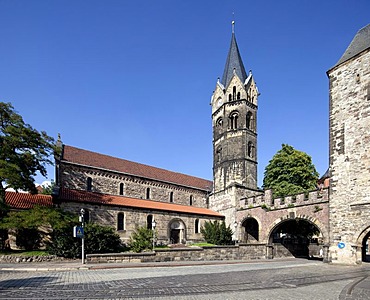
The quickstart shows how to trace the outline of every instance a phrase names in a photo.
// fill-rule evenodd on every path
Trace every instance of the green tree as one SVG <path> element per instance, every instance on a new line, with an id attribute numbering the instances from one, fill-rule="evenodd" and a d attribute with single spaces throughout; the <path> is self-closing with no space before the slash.
<path id="1" fill-rule="evenodd" d="M 153 232 L 152 230 L 148 229 L 145 227 L 139 227 L 134 231 L 130 237 L 129 246 L 132 251 L 136 252 L 140 252 L 145 250 L 149 250 L 152 248 Z"/>
<path id="2" fill-rule="evenodd" d="M 47 175 L 46 165 L 52 164 L 50 157 L 54 150 L 54 140 L 43 131 L 39 132 L 24 122 L 22 116 L 16 113 L 12 105 L 9 103 L 0 102 L 0 202 L 5 204 L 5 190 L 8 188 L 21 189 L 33 193 L 37 193 L 34 181 L 34 176 L 39 172 L 43 177 Z"/>
<path id="3" fill-rule="evenodd" d="M 228 245 L 232 244 L 232 236 L 233 232 L 230 227 L 231 226 L 226 227 L 226 225 L 224 221 L 220 222 L 216 221 L 212 222 L 213 221 L 206 221 L 200 230 L 203 236 L 207 243 L 209 243 L 217 245 Z"/>
<path id="4" fill-rule="evenodd" d="M 281 149 L 277 152 L 269 162 L 265 169 L 263 184 L 263 189 L 272 189 L 274 196 L 278 197 L 300 193 L 308 190 L 312 190 L 316 188 L 316 186 L 319 174 L 317 172 L 310 156 L 304 152 L 294 149 L 291 145 L 283 144 Z"/>
<path id="5" fill-rule="evenodd" d="M 31 250 L 38 249 L 42 240 L 46 237 L 50 231 L 57 231 L 68 226 L 69 228 L 73 227 L 72 223 L 77 221 L 76 217 L 59 209 L 46 207 L 36 206 L 33 208 L 28 210 L 18 211 L 10 211 L 0 222 L 0 229 L 6 230 L 11 229 L 15 230 L 18 246 L 27 250 Z"/>
<path id="6" fill-rule="evenodd" d="M 42 190 L 41 189 L 41 194 L 50 195 L 52 195 L 54 187 L 55 187 L 55 183 L 52 179 L 50 184 L 45 184 L 41 186 Z"/>

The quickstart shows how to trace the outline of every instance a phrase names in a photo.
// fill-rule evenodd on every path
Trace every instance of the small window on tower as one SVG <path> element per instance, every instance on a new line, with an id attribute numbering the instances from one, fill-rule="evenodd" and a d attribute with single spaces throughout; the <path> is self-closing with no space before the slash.
<path id="1" fill-rule="evenodd" d="M 236 88 L 237 87 L 233 86 L 233 94 L 232 99 L 235 100 L 236 100 Z"/>
<path id="2" fill-rule="evenodd" d="M 239 101 L 240 97 L 240 92 L 238 92 L 237 94 L 237 98 Z"/>
<path id="3" fill-rule="evenodd" d="M 146 188 L 146 199 L 150 199 L 150 188 Z"/>
<path id="4" fill-rule="evenodd" d="M 192 205 L 193 205 L 193 195 L 190 195 L 190 199 L 189 204 Z"/>
<path id="5" fill-rule="evenodd" d="M 248 112 L 246 116 L 246 125 L 247 129 L 252 129 L 252 123 L 251 125 L 252 121 L 252 113 L 250 112 Z"/>
<path id="6" fill-rule="evenodd" d="M 223 124 L 223 120 L 224 119 L 221 118 L 217 119 L 216 124 L 216 125 L 218 128 L 222 128 Z"/>
<path id="7" fill-rule="evenodd" d="M 171 191 L 169 196 L 170 200 L 169 198 L 171 204 L 172 202 L 173 204 L 173 197 L 174 193 Z"/>
<path id="8" fill-rule="evenodd" d="M 233 112 L 230 116 L 230 128 L 233 129 L 237 129 L 238 127 L 238 114 L 237 112 Z"/>
<path id="9" fill-rule="evenodd" d="M 252 158 L 253 158 L 254 154 L 254 146 L 252 142 L 248 142 L 248 156 Z"/>

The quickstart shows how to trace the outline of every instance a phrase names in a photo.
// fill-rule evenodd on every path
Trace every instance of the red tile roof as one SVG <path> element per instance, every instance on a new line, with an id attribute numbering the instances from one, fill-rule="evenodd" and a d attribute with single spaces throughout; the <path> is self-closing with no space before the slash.
<path id="1" fill-rule="evenodd" d="M 184 213 L 202 215 L 213 216 L 218 217 L 222 217 L 222 215 L 214 211 L 204 208 L 162 202 L 150 200 L 146 200 L 134 198 L 130 198 L 122 196 L 103 194 L 79 190 L 61 189 L 60 191 L 59 198 L 62 202 L 67 200 L 68 201 L 74 201 L 78 202 L 87 203 L 119 206 L 155 210 L 168 211 L 180 213 Z"/>
<path id="2" fill-rule="evenodd" d="M 212 181 L 207 180 L 183 174 L 162 169 L 134 162 L 106 155 L 81 149 L 66 145 L 64 144 L 62 161 L 113 171 L 119 172 L 140 177 L 153 179 L 158 181 L 167 182 L 183 186 L 191 187 L 207 191 L 211 191 L 212 187 Z"/>
<path id="3" fill-rule="evenodd" d="M 16 209 L 28 209 L 32 208 L 37 205 L 41 206 L 45 206 L 49 207 L 53 206 L 52 197 L 49 195 L 36 194 L 34 195 L 27 193 L 21 193 L 6 191 L 5 196 L 5 201 L 11 208 Z"/>

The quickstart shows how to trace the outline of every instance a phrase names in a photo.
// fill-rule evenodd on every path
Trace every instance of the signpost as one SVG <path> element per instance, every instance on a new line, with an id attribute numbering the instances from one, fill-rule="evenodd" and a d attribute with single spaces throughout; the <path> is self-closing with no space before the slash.
<path id="1" fill-rule="evenodd" d="M 82 242 L 82 264 L 85 264 L 84 238 L 84 215 L 85 211 L 86 210 L 82 209 L 80 211 L 79 221 L 81 222 L 81 226 L 74 226 L 73 229 L 73 236 L 79 238 L 81 238 Z"/>

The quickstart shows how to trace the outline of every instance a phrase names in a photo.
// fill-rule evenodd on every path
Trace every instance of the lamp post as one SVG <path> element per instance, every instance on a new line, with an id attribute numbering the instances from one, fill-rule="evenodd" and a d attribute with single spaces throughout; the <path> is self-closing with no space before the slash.
<path id="1" fill-rule="evenodd" d="M 152 225 L 153 234 L 152 245 L 152 249 L 154 252 L 155 240 L 155 233 L 156 223 L 154 219 L 153 218 Z"/>
<path id="2" fill-rule="evenodd" d="M 238 237 L 237 230 L 238 224 L 236 220 L 235 219 L 233 226 L 234 224 L 234 228 L 235 240 L 235 244 L 239 243 L 238 242 Z"/>
<path id="3" fill-rule="evenodd" d="M 80 220 L 83 233 L 84 231 L 83 231 L 84 229 L 84 218 L 85 210 L 82 208 L 80 211 Z M 85 264 L 85 256 L 84 249 L 85 251 L 84 247 L 84 232 L 81 240 L 82 240 L 82 264 Z"/>

